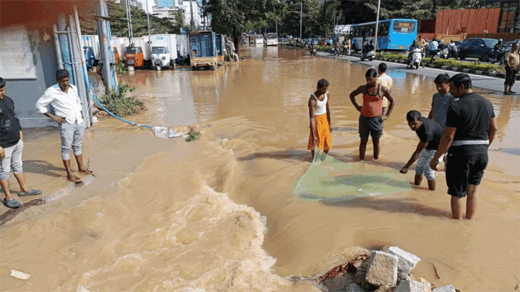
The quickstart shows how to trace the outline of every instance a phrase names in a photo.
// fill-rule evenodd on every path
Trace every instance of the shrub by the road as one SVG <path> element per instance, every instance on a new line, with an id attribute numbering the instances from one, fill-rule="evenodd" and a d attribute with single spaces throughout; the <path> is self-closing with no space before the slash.
<path id="1" fill-rule="evenodd" d="M 112 90 L 110 94 L 101 96 L 99 100 L 108 110 L 116 115 L 123 117 L 126 116 L 139 113 L 142 110 L 146 110 L 144 103 L 140 100 L 136 99 L 132 96 L 128 96 L 128 93 L 133 92 L 136 88 L 131 88 L 125 84 L 121 84 L 119 87 L 119 92 Z"/>
<path id="2" fill-rule="evenodd" d="M 503 66 L 496 65 L 490 64 L 483 64 L 479 61 L 467 62 L 462 62 L 457 60 L 451 59 L 440 59 L 432 60 L 432 58 L 423 58 L 422 61 L 423 65 L 445 66 L 450 67 L 468 69 L 473 70 L 477 70 L 485 72 L 506 72 Z M 387 53 L 379 54 L 378 53 L 377 57 L 382 59 L 383 58 L 390 60 L 403 61 L 407 60 L 408 56 L 407 54 Z"/>

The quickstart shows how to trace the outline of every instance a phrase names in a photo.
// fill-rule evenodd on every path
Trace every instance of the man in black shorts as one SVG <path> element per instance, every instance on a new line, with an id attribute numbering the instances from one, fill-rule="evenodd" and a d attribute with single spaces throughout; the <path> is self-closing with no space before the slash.
<path id="1" fill-rule="evenodd" d="M 494 140 L 497 130 L 493 107 L 490 101 L 472 91 L 472 83 L 470 77 L 466 74 L 457 74 L 450 79 L 450 92 L 454 98 L 460 98 L 457 102 L 453 102 L 448 109 L 445 130 L 437 151 L 431 163 L 430 167 L 436 171 L 438 160 L 449 148 L 447 161 L 446 176 L 448 192 L 451 196 L 451 206 L 453 218 L 458 220 L 462 219 L 462 200 L 467 194 L 466 218 L 471 219 L 475 214 L 477 202 L 476 193 L 488 163 L 488 148 Z"/>

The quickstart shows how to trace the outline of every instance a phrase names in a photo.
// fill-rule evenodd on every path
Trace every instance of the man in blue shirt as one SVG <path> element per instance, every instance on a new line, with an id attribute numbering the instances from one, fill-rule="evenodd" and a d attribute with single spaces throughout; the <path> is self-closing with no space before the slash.
<path id="1" fill-rule="evenodd" d="M 438 93 L 434 94 L 431 105 L 432 107 L 428 116 L 428 118 L 434 121 L 440 125 L 444 128 L 446 123 L 447 112 L 449 107 L 451 103 L 455 101 L 453 97 L 449 92 L 449 80 L 450 78 L 448 74 L 442 73 L 435 78 L 435 82 Z"/>

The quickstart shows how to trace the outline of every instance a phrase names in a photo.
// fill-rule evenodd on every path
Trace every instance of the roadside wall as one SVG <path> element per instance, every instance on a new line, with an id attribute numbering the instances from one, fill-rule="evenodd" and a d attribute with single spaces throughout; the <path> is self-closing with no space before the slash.
<path id="1" fill-rule="evenodd" d="M 489 34 L 496 33 L 498 28 L 500 12 L 500 8 L 493 8 L 491 9 L 468 9 L 446 10 L 437 10 L 437 19 L 435 29 L 435 34 L 450 35 L 462 34 L 461 28 L 467 28 L 466 34 L 482 34 L 487 30 Z"/>
<path id="2" fill-rule="evenodd" d="M 57 62 L 53 43 L 54 37 L 47 41 L 42 38 L 43 33 L 38 30 L 28 30 L 27 33 L 29 39 L 30 49 L 32 53 L 32 62 L 34 66 L 36 78 L 29 79 L 14 79 L 10 78 L 9 72 L 0 72 L 0 76 L 6 80 L 6 95 L 10 97 L 14 100 L 17 114 L 23 127 L 39 127 L 52 126 L 51 120 L 37 111 L 35 107 L 35 103 L 47 88 L 55 83 L 55 72 L 57 69 Z"/>

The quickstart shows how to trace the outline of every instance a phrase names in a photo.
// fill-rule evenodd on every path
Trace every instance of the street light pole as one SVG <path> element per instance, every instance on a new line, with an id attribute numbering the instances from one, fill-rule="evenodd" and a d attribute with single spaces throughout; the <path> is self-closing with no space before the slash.
<path id="1" fill-rule="evenodd" d="M 303 0 L 301 3 L 300 21 L 300 41 L 302 38 L 302 24 L 303 20 L 302 16 L 303 12 Z"/>
<path id="2" fill-rule="evenodd" d="M 374 43 L 375 52 L 377 52 L 378 46 L 378 39 L 377 41 L 378 33 L 378 28 L 379 18 L 380 12 L 381 0 L 378 0 L 378 6 L 376 20 L 375 36 Z"/>

